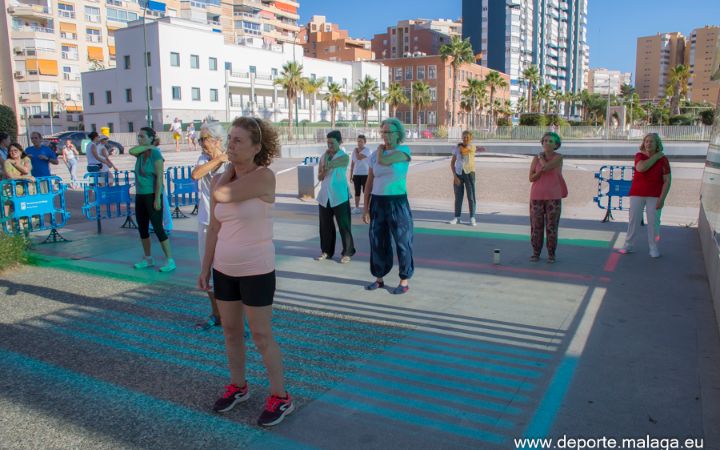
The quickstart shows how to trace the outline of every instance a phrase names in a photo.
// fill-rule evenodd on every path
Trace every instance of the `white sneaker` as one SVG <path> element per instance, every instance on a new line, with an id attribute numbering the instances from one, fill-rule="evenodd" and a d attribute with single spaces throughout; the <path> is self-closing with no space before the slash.
<path id="1" fill-rule="evenodd" d="M 455 225 L 459 223 L 459 218 L 456 217 L 449 221 L 448 220 L 448 224 Z"/>
<path id="2" fill-rule="evenodd" d="M 650 257 L 653 258 L 659 258 L 661 255 L 658 249 L 651 249 L 649 253 Z"/>
<path id="3" fill-rule="evenodd" d="M 356 208 L 352 208 L 351 213 L 351 214 L 356 215 L 361 213 L 362 212 L 360 208 L 354 207 Z"/>
<path id="4" fill-rule="evenodd" d="M 470 219 L 470 226 L 471 226 L 475 227 L 477 224 L 476 220 L 474 217 Z"/>

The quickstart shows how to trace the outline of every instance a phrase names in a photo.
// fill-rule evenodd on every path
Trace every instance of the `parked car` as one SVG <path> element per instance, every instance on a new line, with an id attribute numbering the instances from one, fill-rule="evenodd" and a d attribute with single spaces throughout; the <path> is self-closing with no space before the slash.
<path id="1" fill-rule="evenodd" d="M 60 154 L 65 141 L 69 138 L 80 154 L 84 154 L 85 150 L 82 146 L 82 141 L 88 139 L 89 132 L 83 131 L 66 131 L 47 136 L 45 138 L 46 144 L 52 148 L 56 153 Z M 107 146 L 110 154 L 124 154 L 124 146 L 115 141 L 109 140 Z"/>

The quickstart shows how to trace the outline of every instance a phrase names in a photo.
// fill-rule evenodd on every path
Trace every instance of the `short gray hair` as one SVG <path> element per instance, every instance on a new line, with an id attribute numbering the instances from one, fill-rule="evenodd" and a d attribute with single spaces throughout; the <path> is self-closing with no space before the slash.
<path id="1" fill-rule="evenodd" d="M 207 122 L 201 125 L 200 132 L 204 130 L 212 137 L 219 140 L 221 143 L 223 152 L 226 150 L 227 132 L 220 122 L 215 121 L 213 122 Z"/>
<path id="2" fill-rule="evenodd" d="M 401 121 L 399 119 L 390 117 L 382 121 L 381 126 L 386 125 L 390 126 L 394 128 L 394 130 L 398 132 L 398 144 L 404 142 L 406 137 L 406 133 L 405 128 Z"/>

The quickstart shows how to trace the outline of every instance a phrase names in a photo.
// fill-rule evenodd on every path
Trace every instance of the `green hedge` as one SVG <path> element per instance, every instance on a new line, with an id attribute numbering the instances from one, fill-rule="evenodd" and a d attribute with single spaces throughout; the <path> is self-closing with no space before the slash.
<path id="1" fill-rule="evenodd" d="M 13 109 L 5 105 L 0 105 L 0 131 L 7 133 L 10 137 L 13 142 L 17 140 L 17 136 L 18 128 L 17 122 L 16 115 Z"/>

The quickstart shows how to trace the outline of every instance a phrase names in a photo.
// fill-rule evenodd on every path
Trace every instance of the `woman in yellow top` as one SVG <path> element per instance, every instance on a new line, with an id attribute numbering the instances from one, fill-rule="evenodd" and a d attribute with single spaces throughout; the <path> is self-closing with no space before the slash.
<path id="1" fill-rule="evenodd" d="M 450 165 L 453 176 L 455 203 L 455 217 L 447 223 L 452 224 L 458 224 L 460 221 L 463 198 L 466 191 L 467 197 L 469 209 L 471 226 L 476 226 L 476 220 L 475 216 L 476 210 L 475 171 L 475 158 L 476 148 L 472 143 L 473 134 L 467 130 L 462 133 L 462 140 L 453 151 Z"/>

